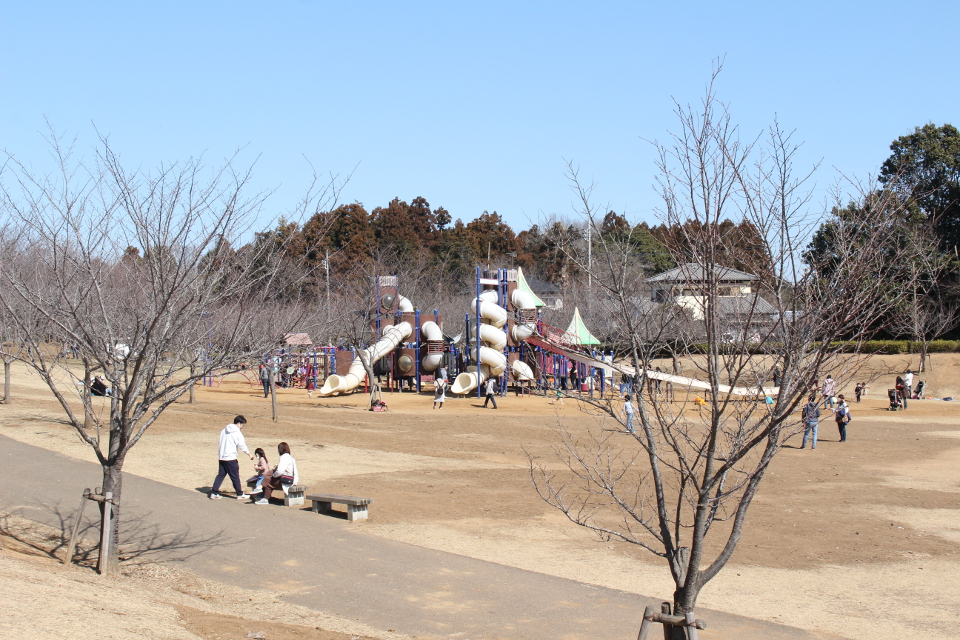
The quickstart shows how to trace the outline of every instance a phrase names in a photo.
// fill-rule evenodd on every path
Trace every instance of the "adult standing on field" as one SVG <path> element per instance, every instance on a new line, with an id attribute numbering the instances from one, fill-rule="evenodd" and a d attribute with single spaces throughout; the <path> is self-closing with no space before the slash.
<path id="1" fill-rule="evenodd" d="M 843 394 L 838 397 L 838 405 L 834 415 L 837 424 L 840 437 L 840 442 L 846 442 L 846 428 L 852 418 L 849 409 L 849 407 L 845 400 Z"/>
<path id="2" fill-rule="evenodd" d="M 808 402 L 804 407 L 802 411 L 802 420 L 804 424 L 804 434 L 801 449 L 805 448 L 807 443 L 808 437 L 812 435 L 812 442 L 811 449 L 816 449 L 818 424 L 821 413 L 819 406 L 814 395 L 811 395 Z"/>
<path id="3" fill-rule="evenodd" d="M 269 395 L 269 382 L 270 372 L 269 365 L 260 364 L 260 378 L 264 394 L 264 398 L 267 398 Z"/>
<path id="4" fill-rule="evenodd" d="M 827 409 L 833 410 L 835 405 L 836 385 L 836 381 L 833 379 L 831 374 L 828 374 L 823 384 L 822 393 L 824 397 L 823 402 L 824 408 Z"/>
<path id="5" fill-rule="evenodd" d="M 626 394 L 624 397 L 623 413 L 626 419 L 626 430 L 633 435 L 635 432 L 634 421 L 634 417 L 636 410 L 632 402 L 632 398 L 630 394 Z"/>
<path id="6" fill-rule="evenodd" d="M 219 493 L 219 489 L 224 478 L 229 475 L 235 489 L 237 500 L 247 498 L 243 491 L 239 476 L 238 451 L 244 451 L 252 461 L 255 457 L 249 452 L 242 433 L 242 429 L 246 422 L 245 416 L 239 415 L 221 431 L 219 439 L 219 468 L 209 496 L 210 499 L 218 499 L 222 497 Z"/>
<path id="7" fill-rule="evenodd" d="M 912 392 L 913 375 L 912 370 L 908 369 L 906 373 L 903 377 L 904 388 L 903 391 L 903 401 L 904 409 L 907 409 L 908 403 L 908 399 L 912 397 Z"/>

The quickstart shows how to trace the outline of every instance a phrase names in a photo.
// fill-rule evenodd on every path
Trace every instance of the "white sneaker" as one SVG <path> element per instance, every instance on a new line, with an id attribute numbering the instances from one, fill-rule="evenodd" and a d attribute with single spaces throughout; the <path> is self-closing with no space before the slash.
<path id="1" fill-rule="evenodd" d="M 269 501 L 265 499 L 262 498 L 254 502 L 254 504 L 263 505 L 269 504 Z"/>
<path id="2" fill-rule="evenodd" d="M 213 500 L 222 498 L 222 496 L 218 493 L 210 493 L 209 495 L 209 499 Z"/>
<path id="3" fill-rule="evenodd" d="M 259 494 L 263 492 L 263 491 L 262 487 L 257 487 L 252 490 L 251 490 L 250 494 Z"/>
<path id="4" fill-rule="evenodd" d="M 246 494 L 240 494 L 236 496 L 237 501 L 238 500 L 242 500 L 250 498 L 248 497 L 251 497 Z"/>

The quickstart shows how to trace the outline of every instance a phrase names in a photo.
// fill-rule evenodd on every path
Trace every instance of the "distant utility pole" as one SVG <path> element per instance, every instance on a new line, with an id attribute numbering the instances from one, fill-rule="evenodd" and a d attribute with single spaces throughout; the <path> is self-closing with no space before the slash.
<path id="1" fill-rule="evenodd" d="M 328 324 L 331 320 L 330 299 L 330 280 L 329 257 L 329 247 L 326 251 L 324 263 L 326 276 L 326 317 Z"/>

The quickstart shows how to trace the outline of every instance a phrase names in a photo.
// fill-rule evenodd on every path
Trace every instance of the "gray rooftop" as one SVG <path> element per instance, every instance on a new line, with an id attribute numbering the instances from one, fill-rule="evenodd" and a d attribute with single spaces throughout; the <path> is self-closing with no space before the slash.
<path id="1" fill-rule="evenodd" d="M 706 279 L 704 266 L 697 263 L 686 263 L 675 268 L 646 279 L 648 283 L 662 282 L 662 283 L 702 282 Z M 713 265 L 717 277 L 723 282 L 749 282 L 758 280 L 757 276 L 734 269 L 718 265 Z"/>

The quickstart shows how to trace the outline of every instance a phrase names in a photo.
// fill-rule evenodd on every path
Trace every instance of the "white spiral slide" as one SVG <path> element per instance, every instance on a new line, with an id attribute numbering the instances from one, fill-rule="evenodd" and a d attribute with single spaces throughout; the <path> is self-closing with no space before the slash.
<path id="1" fill-rule="evenodd" d="M 383 337 L 376 343 L 363 351 L 371 365 L 397 347 L 400 343 L 411 335 L 412 328 L 409 322 L 403 322 L 397 325 L 389 326 L 383 331 Z M 347 374 L 343 376 L 333 375 L 327 378 L 323 386 L 318 393 L 322 396 L 349 392 L 359 386 L 366 374 L 361 358 L 357 357 L 352 364 Z"/>
<path id="2" fill-rule="evenodd" d="M 497 297 L 496 291 L 489 290 L 482 293 L 479 299 L 481 321 L 478 344 L 482 343 L 475 359 L 480 363 L 479 369 L 458 374 L 450 390 L 455 394 L 465 394 L 476 388 L 491 376 L 499 376 L 506 370 L 507 360 L 502 350 L 506 345 L 506 334 L 502 329 L 507 320 L 507 311 L 496 303 Z M 476 309 L 478 298 L 471 303 L 471 308 Z M 476 327 L 471 327 L 471 333 L 476 338 Z"/>
<path id="3" fill-rule="evenodd" d="M 442 329 L 433 321 L 429 321 L 422 324 L 420 331 L 421 341 L 425 341 L 429 342 L 436 341 L 443 341 Z M 433 372 L 442 364 L 443 353 L 431 353 L 424 356 L 422 363 L 422 369 L 427 372 Z"/>

